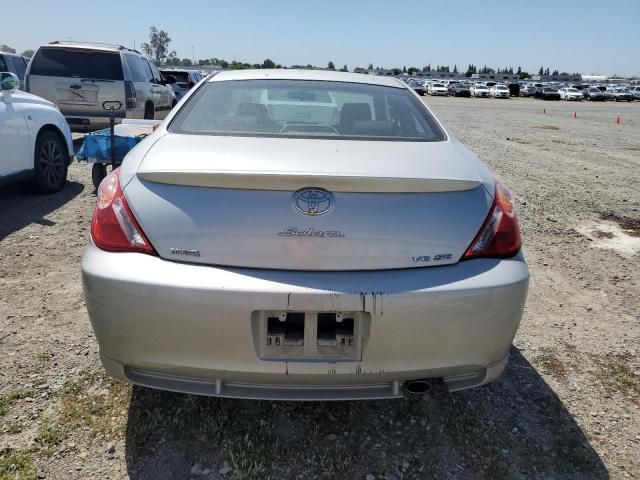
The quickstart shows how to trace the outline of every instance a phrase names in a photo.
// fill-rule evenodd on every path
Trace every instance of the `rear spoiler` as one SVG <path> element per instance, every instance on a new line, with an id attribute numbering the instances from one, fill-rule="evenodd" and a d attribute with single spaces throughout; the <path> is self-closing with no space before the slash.
<path id="1" fill-rule="evenodd" d="M 213 170 L 201 171 L 155 170 L 157 171 L 138 171 L 137 176 L 142 179 L 154 183 L 188 186 L 239 189 L 293 191 L 312 186 L 338 192 L 371 193 L 422 193 L 460 191 L 471 190 L 481 185 L 481 181 L 473 179 L 373 177 L 369 176 L 343 175 L 338 176 L 311 174 L 300 172 L 274 173 L 275 172 Z"/>

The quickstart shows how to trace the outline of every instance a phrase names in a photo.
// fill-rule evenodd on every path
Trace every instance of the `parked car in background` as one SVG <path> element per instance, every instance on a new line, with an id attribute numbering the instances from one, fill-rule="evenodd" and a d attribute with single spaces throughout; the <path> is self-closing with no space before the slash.
<path id="1" fill-rule="evenodd" d="M 448 90 L 449 95 L 456 97 L 470 97 L 470 85 L 461 83 L 457 83 L 455 84 L 449 85 Z"/>
<path id="2" fill-rule="evenodd" d="M 606 86 L 608 87 L 604 87 L 603 94 L 605 98 L 605 100 L 614 100 L 614 91 L 615 87 L 611 86 Z"/>
<path id="3" fill-rule="evenodd" d="M 630 88 L 630 92 L 631 92 L 634 99 L 636 100 L 640 100 L 640 86 L 635 86 Z"/>
<path id="4" fill-rule="evenodd" d="M 61 113 L 53 103 L 33 95 L 18 90 L 19 82 L 18 76 L 10 72 L 0 72 L 0 184 L 23 180 L 32 180 L 37 190 L 43 193 L 53 193 L 59 191 L 66 182 L 68 167 L 73 156 L 73 147 L 70 128 Z"/>
<path id="5" fill-rule="evenodd" d="M 534 96 L 537 90 L 537 89 L 534 85 L 528 84 L 524 84 L 520 89 L 520 95 L 524 97 L 527 97 Z"/>
<path id="6" fill-rule="evenodd" d="M 525 304 L 529 277 L 511 192 L 432 113 L 405 84 L 393 78 L 327 71 L 282 69 L 226 71 L 206 81 L 149 136 L 128 154 L 121 168 L 106 176 L 98 191 L 88 248 L 81 263 L 85 300 L 105 368 L 119 379 L 153 388 L 224 397 L 291 400 L 345 400 L 401 397 L 425 393 L 433 384 L 450 391 L 476 387 L 494 380 L 504 371 Z M 300 99 L 306 110 L 290 110 L 288 116 L 275 121 L 261 98 Z M 340 119 L 310 122 L 306 118 L 323 118 L 309 99 L 335 98 L 339 105 Z"/>
<path id="7" fill-rule="evenodd" d="M 541 87 L 537 89 L 537 90 L 534 96 L 539 99 L 546 100 L 560 100 L 560 95 L 556 89 L 551 87 Z"/>
<path id="8" fill-rule="evenodd" d="M 510 98 L 510 92 L 507 86 L 502 84 L 496 84 L 490 88 L 490 95 L 495 98 Z"/>
<path id="9" fill-rule="evenodd" d="M 175 95 L 169 84 L 176 79 L 165 79 L 152 62 L 137 51 L 120 46 L 84 43 L 53 42 L 39 48 L 33 56 L 26 73 L 26 90 L 57 104 L 73 130 L 84 131 L 108 127 L 109 120 L 102 103 L 106 101 L 119 101 L 123 106 L 115 112 L 118 123 L 122 118 L 145 119 L 164 119 L 176 102 Z"/>
<path id="10" fill-rule="evenodd" d="M 617 87 L 619 88 L 614 88 L 612 94 L 614 102 L 615 101 L 625 101 L 629 102 L 633 100 L 633 95 L 627 88 L 623 87 Z"/>
<path id="11" fill-rule="evenodd" d="M 159 72 L 166 78 L 171 76 L 175 78 L 176 82 L 171 84 L 171 87 L 175 94 L 177 101 L 181 100 L 184 95 L 204 77 L 197 70 L 179 69 L 163 69 Z"/>
<path id="12" fill-rule="evenodd" d="M 441 83 L 437 82 L 433 82 L 429 84 L 428 89 L 428 94 L 434 96 L 448 96 L 448 92 L 447 87 L 446 87 Z"/>
<path id="13" fill-rule="evenodd" d="M 558 92 L 560 95 L 560 99 L 570 101 L 583 101 L 584 97 L 583 93 L 579 90 L 575 88 L 571 87 L 564 87 L 558 90 Z"/>
<path id="14" fill-rule="evenodd" d="M 15 74 L 18 78 L 22 89 L 24 86 L 25 73 L 29 62 L 29 58 L 19 55 L 0 51 L 0 72 L 10 72 Z"/>
<path id="15" fill-rule="evenodd" d="M 595 87 L 590 87 L 582 90 L 583 97 L 587 100 L 592 101 L 604 101 L 605 97 L 603 91 Z"/>
<path id="16" fill-rule="evenodd" d="M 474 84 L 470 89 L 470 95 L 477 98 L 480 97 L 490 97 L 490 92 L 489 88 L 482 84 Z"/>
<path id="17" fill-rule="evenodd" d="M 426 90 L 426 82 L 423 80 L 414 79 L 410 79 L 405 83 L 417 93 L 422 96 L 425 94 Z"/>
<path id="18" fill-rule="evenodd" d="M 510 96 L 513 97 L 519 97 L 520 95 L 520 88 L 521 88 L 519 83 L 512 82 L 507 84 L 507 88 L 509 89 Z"/>

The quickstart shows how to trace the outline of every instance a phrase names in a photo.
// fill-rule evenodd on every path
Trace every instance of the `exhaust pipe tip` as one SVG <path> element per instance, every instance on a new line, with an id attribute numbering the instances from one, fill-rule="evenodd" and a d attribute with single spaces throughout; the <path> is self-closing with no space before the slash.
<path id="1" fill-rule="evenodd" d="M 405 394 L 411 397 L 415 397 L 424 396 L 432 390 L 433 386 L 431 380 L 421 379 L 419 380 L 414 380 L 404 383 L 404 390 Z"/>

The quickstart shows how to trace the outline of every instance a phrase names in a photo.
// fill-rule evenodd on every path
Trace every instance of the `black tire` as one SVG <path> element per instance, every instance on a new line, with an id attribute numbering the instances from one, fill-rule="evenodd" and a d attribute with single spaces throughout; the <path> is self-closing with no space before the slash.
<path id="1" fill-rule="evenodd" d="M 155 110 L 153 104 L 149 103 L 148 102 L 145 106 L 144 119 L 147 120 L 153 120 L 155 115 Z"/>
<path id="2" fill-rule="evenodd" d="M 62 189 L 66 181 L 67 177 L 69 161 L 69 156 L 66 145 L 59 135 L 50 131 L 45 131 L 40 133 L 36 141 L 36 145 L 34 159 L 34 183 L 35 187 L 39 192 L 49 194 L 57 192 Z"/>
<path id="3" fill-rule="evenodd" d="M 92 169 L 92 182 L 95 188 L 97 189 L 101 182 L 107 175 L 107 166 L 103 164 L 99 163 L 94 163 Z"/>

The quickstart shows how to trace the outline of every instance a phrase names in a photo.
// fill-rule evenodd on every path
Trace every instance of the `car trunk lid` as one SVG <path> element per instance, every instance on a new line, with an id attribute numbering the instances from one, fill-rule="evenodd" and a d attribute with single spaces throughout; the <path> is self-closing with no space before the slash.
<path id="1" fill-rule="evenodd" d="M 251 138 L 168 134 L 156 142 L 138 168 L 138 173 L 125 188 L 125 194 L 139 223 L 162 258 L 189 262 L 244 267 L 310 270 L 359 270 L 401 268 L 449 264 L 457 262 L 482 225 L 492 201 L 474 168 L 451 142 L 402 142 Z M 323 196 L 328 192 L 333 201 L 324 215 Z M 316 214 L 309 215 L 309 200 L 319 202 Z M 299 189 L 311 189 L 311 197 L 296 195 Z"/>

